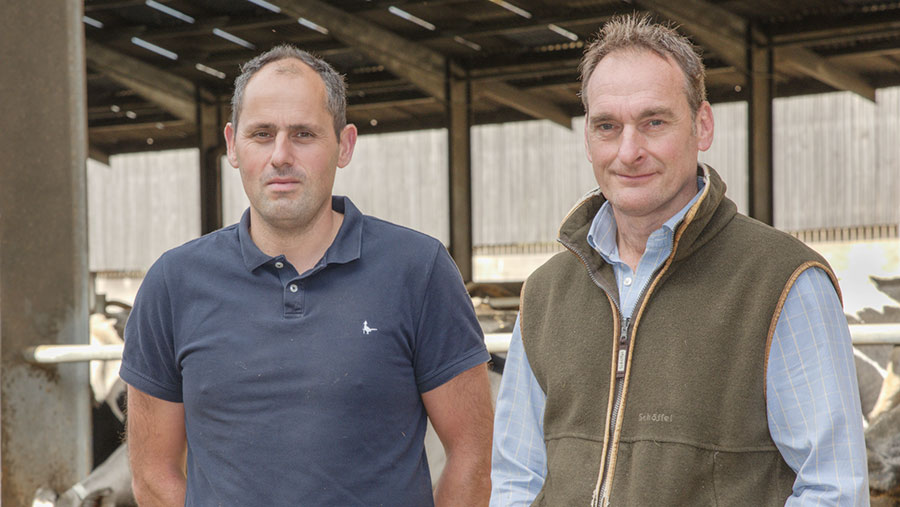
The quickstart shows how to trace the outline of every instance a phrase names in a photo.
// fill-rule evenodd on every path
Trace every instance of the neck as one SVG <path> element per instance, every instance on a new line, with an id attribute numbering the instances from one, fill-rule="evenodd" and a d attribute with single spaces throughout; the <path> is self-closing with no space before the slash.
<path id="1" fill-rule="evenodd" d="M 329 206 L 308 222 L 300 226 L 292 227 L 285 227 L 267 222 L 251 209 L 251 221 L 250 234 L 251 238 L 260 250 L 270 256 L 284 255 L 300 274 L 315 266 L 335 239 L 342 223 L 344 215 L 331 208 L 329 200 Z"/>
<path id="2" fill-rule="evenodd" d="M 614 209 L 617 230 L 616 237 L 619 257 L 635 271 L 646 248 L 646 244 L 649 237 L 654 231 L 660 228 L 665 221 L 624 216 Z"/>

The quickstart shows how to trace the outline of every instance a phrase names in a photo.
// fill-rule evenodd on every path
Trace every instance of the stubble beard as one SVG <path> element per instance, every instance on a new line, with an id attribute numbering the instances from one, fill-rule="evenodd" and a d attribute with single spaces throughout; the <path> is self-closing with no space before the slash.
<path id="1" fill-rule="evenodd" d="M 303 230 L 310 226 L 326 205 L 330 208 L 330 196 L 317 196 L 308 179 L 303 174 L 295 174 L 291 171 L 279 171 L 273 176 L 289 176 L 298 180 L 299 184 L 298 188 L 292 192 L 271 192 L 263 185 L 252 205 L 260 218 L 269 227 L 276 230 L 291 231 Z"/>
<path id="2" fill-rule="evenodd" d="M 321 212 L 325 203 L 301 190 L 298 195 L 273 197 L 265 195 L 257 207 L 257 213 L 268 226 L 274 229 L 295 231 L 305 229 L 310 226 Z"/>

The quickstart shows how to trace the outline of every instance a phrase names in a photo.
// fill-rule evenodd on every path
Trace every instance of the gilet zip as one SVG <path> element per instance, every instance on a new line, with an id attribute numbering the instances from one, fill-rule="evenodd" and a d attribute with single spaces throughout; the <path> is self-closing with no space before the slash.
<path id="1" fill-rule="evenodd" d="M 581 260 L 594 284 L 603 291 L 615 309 L 614 333 L 619 334 L 614 345 L 613 356 L 615 360 L 614 393 L 607 410 L 609 417 L 609 425 L 604 441 L 603 457 L 598 474 L 598 480 L 591 499 L 590 507 L 609 507 L 611 485 L 615 467 L 616 452 L 621 434 L 621 425 L 619 421 L 626 396 L 626 386 L 630 373 L 630 356 L 633 349 L 633 344 L 640 318 L 652 291 L 671 264 L 675 256 L 681 236 L 694 217 L 709 191 L 708 182 L 701 196 L 687 213 L 675 234 L 671 252 L 664 263 L 644 286 L 639 297 L 634 319 L 624 318 L 618 301 L 611 294 L 609 290 L 600 283 L 585 256 L 569 242 L 559 237 L 558 241 Z M 568 213 L 566 220 L 577 207 L 577 206 Z"/>

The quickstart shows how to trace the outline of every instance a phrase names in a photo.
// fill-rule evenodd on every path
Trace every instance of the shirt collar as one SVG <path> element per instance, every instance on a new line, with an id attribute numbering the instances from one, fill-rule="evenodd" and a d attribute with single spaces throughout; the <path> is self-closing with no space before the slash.
<path id="1" fill-rule="evenodd" d="M 618 252 L 616 240 L 617 227 L 611 205 L 607 199 L 602 205 L 592 221 L 587 238 L 588 244 L 609 261 L 611 259 L 618 259 Z M 697 176 L 698 190 L 690 202 L 663 224 L 659 230 L 669 233 L 673 233 L 689 210 L 698 200 L 707 183 L 705 176 Z"/>
<path id="2" fill-rule="evenodd" d="M 324 254 L 324 264 L 341 263 L 347 263 L 360 258 L 361 249 L 363 222 L 363 216 L 347 196 L 332 196 L 332 209 L 344 215 L 343 221 L 336 237 Z M 243 258 L 246 268 L 251 272 L 276 258 L 262 252 L 252 240 L 250 234 L 250 212 L 249 207 L 243 214 L 238 226 L 238 234 Z"/>

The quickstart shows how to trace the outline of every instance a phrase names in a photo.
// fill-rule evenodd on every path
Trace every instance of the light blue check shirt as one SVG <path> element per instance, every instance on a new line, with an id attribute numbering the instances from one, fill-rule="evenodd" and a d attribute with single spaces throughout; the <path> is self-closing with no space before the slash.
<path id="1" fill-rule="evenodd" d="M 767 373 L 767 416 L 771 436 L 786 462 L 797 474 L 792 496 L 787 499 L 785 506 L 869 506 L 866 458 L 858 386 L 848 326 L 840 302 L 827 274 L 819 268 L 803 271 L 790 290 L 777 324 L 770 350 Z M 534 377 L 526 357 L 517 320 L 514 330 L 501 383 L 495 414 L 491 507 L 529 506 L 541 489 L 546 471 L 546 453 L 542 429 L 545 395 Z M 616 240 L 616 223 L 608 202 L 603 205 L 593 220 L 587 241 L 614 269 L 623 317 L 630 317 L 644 286 L 652 280 L 653 274 L 671 253 L 675 230 L 707 184 L 703 178 L 698 178 L 699 191 L 692 201 L 650 236 L 636 273 L 619 258 Z"/>

